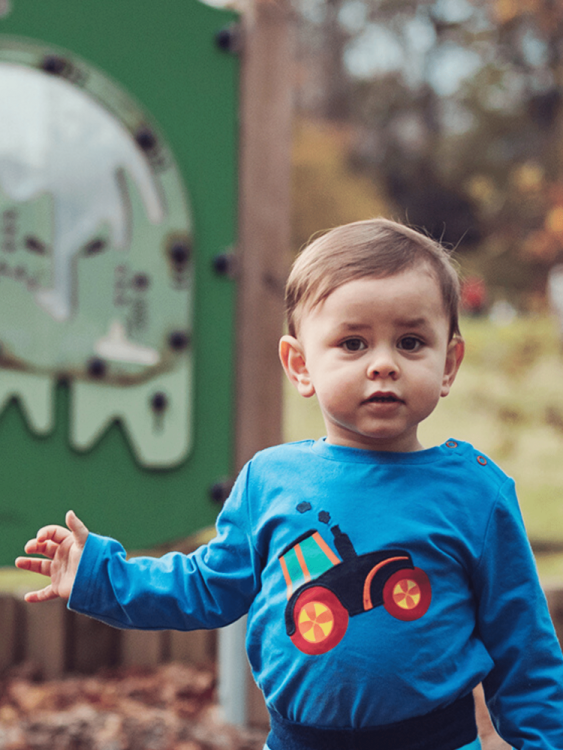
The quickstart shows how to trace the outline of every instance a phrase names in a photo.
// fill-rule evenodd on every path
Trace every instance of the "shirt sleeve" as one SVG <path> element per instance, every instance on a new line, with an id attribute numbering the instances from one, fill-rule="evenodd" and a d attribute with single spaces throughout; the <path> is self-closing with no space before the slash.
<path id="1" fill-rule="evenodd" d="M 484 680 L 485 695 L 492 719 L 500 735 L 517 750 L 561 750 L 563 746 L 563 661 L 560 648 L 550 617 L 518 505 L 512 480 L 507 480 L 502 488 L 489 520 L 481 558 L 473 581 L 477 600 L 478 624 L 481 638 L 494 661 L 494 668 Z"/>
<path id="2" fill-rule="evenodd" d="M 138 557 L 127 559 L 125 549 L 115 540 L 90 534 L 84 549 L 68 604 L 70 609 L 91 616 L 115 627 L 148 630 L 216 628 L 233 622 L 247 612 L 260 586 L 260 560 L 252 544 L 246 497 L 248 467 L 244 468 L 217 520 L 217 535 L 211 542 L 188 556 L 174 551 L 160 558 Z"/>

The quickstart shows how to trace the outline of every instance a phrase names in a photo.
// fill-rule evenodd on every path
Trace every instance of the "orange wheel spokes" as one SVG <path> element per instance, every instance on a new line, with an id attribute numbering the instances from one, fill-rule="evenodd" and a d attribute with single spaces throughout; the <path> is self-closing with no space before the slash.
<path id="1" fill-rule="evenodd" d="M 400 620 L 409 621 L 418 619 L 424 615 L 430 606 L 432 595 L 430 582 L 425 572 L 419 568 L 405 569 L 397 571 L 391 575 L 385 584 L 383 591 L 383 602 L 386 610 L 394 617 Z"/>
<path id="2" fill-rule="evenodd" d="M 326 639 L 332 631 L 334 626 L 334 616 L 331 610 L 321 602 L 311 601 L 301 610 L 298 621 L 298 627 L 301 633 L 306 640 L 312 643 L 319 643 Z"/>
<path id="3" fill-rule="evenodd" d="M 325 653 L 335 647 L 340 641 L 346 631 L 349 617 L 347 611 L 333 592 L 321 586 L 313 586 L 306 589 L 298 596 L 294 606 L 293 615 L 296 628 L 290 640 L 304 653 L 313 655 Z"/>
<path id="4" fill-rule="evenodd" d="M 397 583 L 393 589 L 392 596 L 396 604 L 406 610 L 410 610 L 419 605 L 422 595 L 419 585 L 413 580 L 409 578 L 405 578 Z"/>

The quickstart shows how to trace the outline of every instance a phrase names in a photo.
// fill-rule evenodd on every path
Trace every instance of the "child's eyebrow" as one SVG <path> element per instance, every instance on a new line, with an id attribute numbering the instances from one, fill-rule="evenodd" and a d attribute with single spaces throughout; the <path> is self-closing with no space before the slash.
<path id="1" fill-rule="evenodd" d="M 353 322 L 349 322 L 343 321 L 339 327 L 347 331 L 351 331 L 352 332 L 364 330 L 371 328 L 371 324 L 359 322 L 357 323 Z"/>
<path id="2" fill-rule="evenodd" d="M 418 328 L 426 326 L 428 322 L 424 316 L 414 318 L 399 318 L 394 322 L 401 327 L 408 328 Z M 347 321 L 343 321 L 340 327 L 344 330 L 354 332 L 372 328 L 370 323 Z"/>
<path id="3" fill-rule="evenodd" d="M 427 319 L 424 317 L 417 317 L 419 318 L 405 319 L 399 319 L 397 322 L 402 326 L 409 328 L 417 328 L 425 326 L 427 323 Z"/>

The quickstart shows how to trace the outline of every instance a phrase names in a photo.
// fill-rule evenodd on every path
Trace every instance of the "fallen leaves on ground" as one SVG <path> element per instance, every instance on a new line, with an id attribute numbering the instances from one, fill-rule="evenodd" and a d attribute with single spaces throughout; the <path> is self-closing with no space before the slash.
<path id="1" fill-rule="evenodd" d="M 86 676 L 70 676 L 60 680 L 38 681 L 21 669 L 5 676 L 0 683 L 0 750 L 263 750 L 266 731 L 241 729 L 225 723 L 216 700 L 216 679 L 213 671 L 178 663 L 171 663 L 149 671 L 136 669 L 108 671 Z"/>

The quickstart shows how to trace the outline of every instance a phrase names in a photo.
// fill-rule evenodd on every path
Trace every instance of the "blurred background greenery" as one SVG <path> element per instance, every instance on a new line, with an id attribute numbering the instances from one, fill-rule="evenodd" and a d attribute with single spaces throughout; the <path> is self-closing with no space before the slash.
<path id="1" fill-rule="evenodd" d="M 294 0 L 298 42 L 295 71 L 298 118 L 296 124 L 293 240 L 298 248 L 316 231 L 374 213 L 383 213 L 423 228 L 455 249 L 466 273 L 483 276 L 490 300 L 506 298 L 522 312 L 542 307 L 548 270 L 563 257 L 563 4 L 548 0 Z"/>
<path id="2" fill-rule="evenodd" d="M 526 523 L 543 580 L 563 577 L 563 360 L 556 319 L 550 309 L 547 285 L 550 269 L 563 262 L 563 4 L 544 0 L 293 0 L 298 40 L 295 70 L 297 107 L 293 155 L 293 249 L 298 250 L 317 232 L 348 221 L 382 215 L 421 227 L 453 250 L 464 280 L 466 358 L 453 391 L 422 427 L 423 444 L 430 446 L 453 436 L 473 443 L 499 463 L 516 481 Z M 285 393 L 285 437 L 289 440 L 321 436 L 325 431 L 315 402 L 301 399 L 287 385 Z"/>

